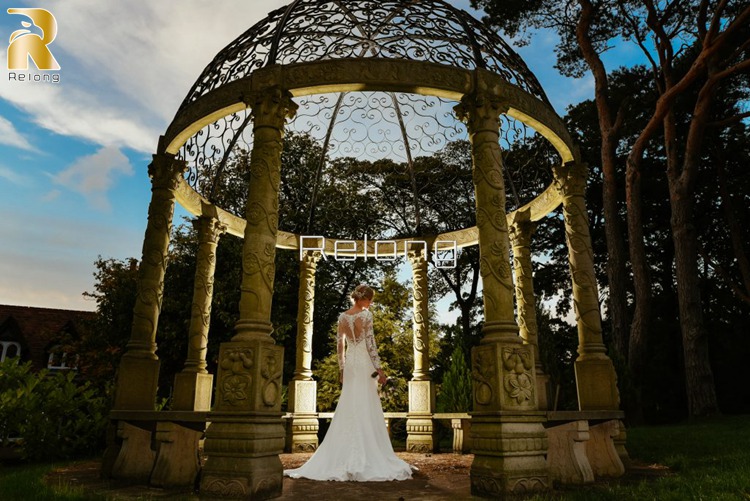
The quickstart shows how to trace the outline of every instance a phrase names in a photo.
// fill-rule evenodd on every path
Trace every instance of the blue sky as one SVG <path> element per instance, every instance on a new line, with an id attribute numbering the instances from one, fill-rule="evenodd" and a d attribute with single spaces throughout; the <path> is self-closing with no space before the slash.
<path id="1" fill-rule="evenodd" d="M 0 257 L 0 304 L 8 304 L 92 310 L 96 305 L 81 294 L 93 290 L 94 262 L 100 254 L 105 258 L 140 257 L 150 191 L 147 166 L 160 134 L 164 131 L 194 80 L 218 51 L 272 10 L 286 4 L 287 0 L 145 1 L 43 0 L 33 1 L 4 1 L 0 14 L 0 39 L 4 45 L 0 55 Z M 22 16 L 6 14 L 8 7 L 42 7 L 53 13 L 58 23 L 57 39 L 49 46 L 60 65 L 60 83 L 9 81 L 5 51 L 10 34 L 21 27 Z M 575 80 L 560 76 L 554 68 L 554 35 L 539 33 L 528 47 L 517 49 L 543 85 L 555 109 L 563 115 L 567 105 L 592 97 L 593 81 L 590 77 Z M 629 62 L 633 56 L 624 45 L 606 55 L 611 65 Z M 468 10 L 468 0 L 451 3 Z M 175 222 L 185 213 L 178 210 Z"/>

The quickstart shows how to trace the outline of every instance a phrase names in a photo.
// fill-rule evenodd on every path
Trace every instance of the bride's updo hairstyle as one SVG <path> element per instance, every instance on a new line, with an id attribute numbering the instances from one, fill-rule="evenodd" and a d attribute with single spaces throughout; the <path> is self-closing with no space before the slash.
<path id="1" fill-rule="evenodd" d="M 374 290 L 366 284 L 357 285 L 350 295 L 353 302 L 355 302 L 361 299 L 367 299 L 372 300 L 374 296 Z"/>

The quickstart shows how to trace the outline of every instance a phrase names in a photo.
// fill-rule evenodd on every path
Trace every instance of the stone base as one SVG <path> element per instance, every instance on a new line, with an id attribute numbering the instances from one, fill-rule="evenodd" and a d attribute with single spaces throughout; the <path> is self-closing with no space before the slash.
<path id="1" fill-rule="evenodd" d="M 208 497 L 255 499 L 268 499 L 280 496 L 282 492 L 283 470 L 279 455 L 283 450 L 285 433 L 280 414 L 268 415 L 260 415 L 256 413 L 211 413 L 209 417 L 211 424 L 206 432 L 205 453 L 208 457 L 202 473 L 200 488 L 201 498 Z"/>
<path id="2" fill-rule="evenodd" d="M 313 380 L 291 380 L 288 385 L 289 397 L 288 411 L 293 414 L 289 422 L 285 450 L 289 452 L 314 452 L 319 445 L 318 436 L 319 425 L 317 411 L 317 382 Z"/>
<path id="3" fill-rule="evenodd" d="M 280 496 L 282 491 L 283 469 L 279 456 L 283 451 L 285 440 L 284 424 L 281 418 L 281 386 L 284 347 L 275 345 L 269 337 L 248 334 L 249 339 L 222 343 L 220 347 L 214 411 L 208 414 L 206 420 L 211 423 L 206 432 L 204 451 L 207 457 L 200 485 L 201 498 L 208 497 L 267 499 Z"/>
<path id="4" fill-rule="evenodd" d="M 213 375 L 206 373 L 200 373 L 183 371 L 175 375 L 172 410 L 197 411 L 210 411 L 211 407 L 211 403 L 213 379 Z"/>
<path id="5" fill-rule="evenodd" d="M 204 433 L 204 424 L 196 423 L 193 428 L 169 421 L 157 422 L 156 432 L 154 439 L 157 449 L 157 456 L 150 480 L 150 485 L 157 487 L 194 487 L 200 470 L 200 464 L 198 452 L 198 444 Z"/>
<path id="6" fill-rule="evenodd" d="M 422 418 L 420 417 L 408 417 L 406 424 L 407 435 L 406 452 L 421 453 L 437 452 L 438 442 L 434 425 L 431 417 Z"/>
<path id="7" fill-rule="evenodd" d="M 151 447 L 152 441 L 152 429 L 140 427 L 125 421 L 119 421 L 117 427 L 117 436 L 122 442 L 119 453 L 112 467 L 111 477 L 137 484 L 144 484 L 148 483 L 154 464 L 156 453 Z"/>
<path id="8" fill-rule="evenodd" d="M 141 358 L 131 358 L 126 355 L 121 360 L 118 371 L 113 409 L 122 410 L 154 410 L 157 389 L 160 364 L 160 360 Z"/>
<path id="9" fill-rule="evenodd" d="M 605 357 L 603 358 L 575 360 L 575 372 L 579 406 L 579 410 L 619 410 L 620 403 L 616 372 L 610 359 Z"/>
<path id="10" fill-rule="evenodd" d="M 406 451 L 423 453 L 436 451 L 438 444 L 436 433 L 432 418 L 432 413 L 435 407 L 435 386 L 431 380 L 413 380 L 408 382 L 409 400 L 409 408 L 406 425 L 407 433 Z"/>
<path id="11" fill-rule="evenodd" d="M 593 471 L 594 475 L 598 477 L 618 477 L 624 474 L 625 468 L 616 449 L 614 439 L 619 433 L 619 420 L 610 420 L 594 425 L 590 427 L 590 439 L 586 444 L 586 452 Z"/>
<path id="12" fill-rule="evenodd" d="M 512 494 L 523 494 L 536 491 L 549 489 L 549 472 L 545 458 L 547 451 L 547 437 L 543 424 L 545 417 L 531 414 L 519 415 L 481 415 L 473 414 L 471 431 L 472 451 L 475 455 L 470 471 L 472 495 L 494 498 L 502 498 Z"/>
<path id="13" fill-rule="evenodd" d="M 590 437 L 588 421 L 581 420 L 570 422 L 547 428 L 548 440 L 548 447 L 547 462 L 552 480 L 565 484 L 582 484 L 594 482 L 594 475 L 586 453 L 586 444 Z"/>
<path id="14" fill-rule="evenodd" d="M 319 444 L 318 435 L 319 427 L 319 423 L 317 415 L 305 415 L 295 414 L 289 421 L 289 429 L 287 433 L 287 442 L 285 448 L 288 452 L 294 453 L 301 452 L 314 452 L 317 448 Z"/>

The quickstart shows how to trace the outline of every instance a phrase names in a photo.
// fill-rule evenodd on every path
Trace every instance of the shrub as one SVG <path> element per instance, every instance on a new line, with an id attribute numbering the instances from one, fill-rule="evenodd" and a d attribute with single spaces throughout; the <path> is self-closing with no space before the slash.
<path id="1" fill-rule="evenodd" d="M 51 373 L 46 370 L 34 373 L 29 362 L 20 365 L 14 358 L 0 363 L 0 445 L 8 446 L 16 438 L 25 458 L 29 460 L 71 458 L 100 450 L 104 444 L 109 398 L 95 390 L 88 382 L 82 383 L 76 382 L 74 371 Z"/>
<path id="2" fill-rule="evenodd" d="M 442 384 L 437 399 L 437 406 L 438 412 L 467 412 L 471 410 L 472 402 L 472 383 L 471 374 L 466 362 L 463 351 L 460 347 L 456 347 L 452 353 L 450 366 L 448 370 L 444 375 Z"/>

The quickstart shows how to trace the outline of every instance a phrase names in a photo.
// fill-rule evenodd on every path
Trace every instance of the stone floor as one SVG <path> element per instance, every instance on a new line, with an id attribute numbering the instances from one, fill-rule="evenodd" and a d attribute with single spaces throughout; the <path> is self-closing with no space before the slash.
<path id="1" fill-rule="evenodd" d="M 436 454 L 419 454 L 399 452 L 398 456 L 419 469 L 411 480 L 387 482 L 323 482 L 304 479 L 284 479 L 283 493 L 279 500 L 329 501 L 364 500 L 396 500 L 410 501 L 433 500 L 464 500 L 481 499 L 470 496 L 469 469 L 474 455 Z M 47 475 L 46 482 L 52 485 L 82 486 L 85 491 L 114 500 L 150 499 L 200 500 L 199 496 L 189 490 L 171 491 L 141 486 L 128 486 L 99 479 L 99 461 L 84 461 L 58 469 Z M 281 454 L 283 468 L 295 468 L 306 462 L 312 453 Z"/>

